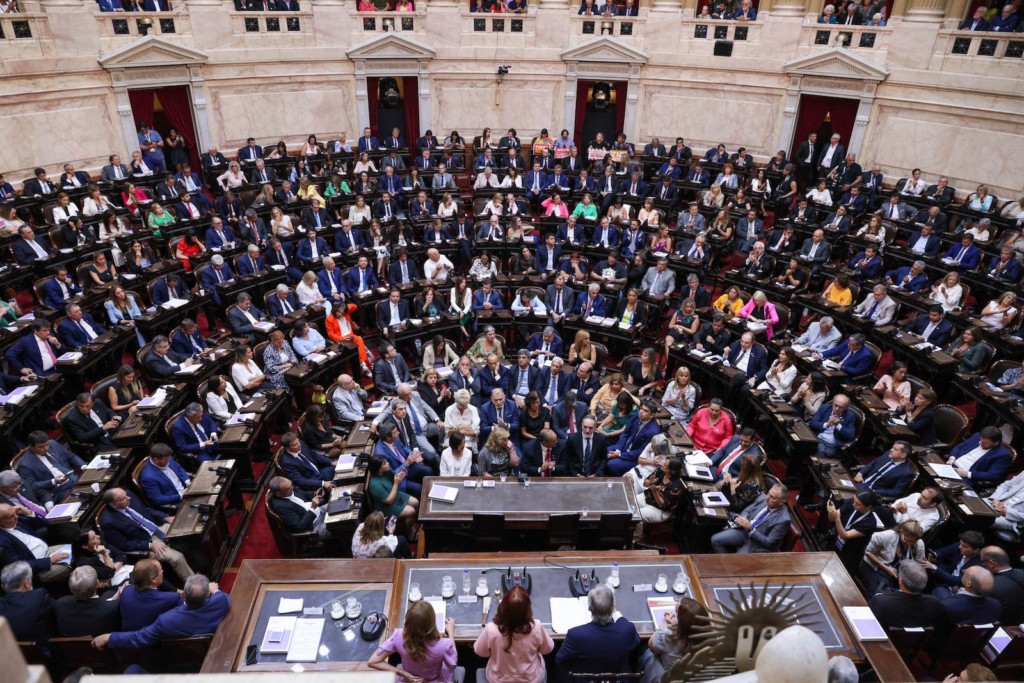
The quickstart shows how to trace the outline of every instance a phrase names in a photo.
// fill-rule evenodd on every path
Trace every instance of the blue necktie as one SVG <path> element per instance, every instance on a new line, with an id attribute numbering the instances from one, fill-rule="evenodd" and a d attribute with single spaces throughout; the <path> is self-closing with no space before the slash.
<path id="1" fill-rule="evenodd" d="M 152 536 L 156 536 L 162 540 L 164 537 L 164 533 L 160 530 L 158 526 L 131 508 L 129 507 L 124 509 L 124 511 L 133 521 L 144 529 Z"/>
<path id="2" fill-rule="evenodd" d="M 873 319 L 874 314 L 877 308 L 881 301 L 876 300 L 868 311 L 867 316 L 869 319 Z"/>
<path id="3" fill-rule="evenodd" d="M 419 436 L 423 435 L 423 431 L 419 420 L 415 410 L 414 410 L 410 404 L 408 411 L 413 423 L 416 435 Z"/>

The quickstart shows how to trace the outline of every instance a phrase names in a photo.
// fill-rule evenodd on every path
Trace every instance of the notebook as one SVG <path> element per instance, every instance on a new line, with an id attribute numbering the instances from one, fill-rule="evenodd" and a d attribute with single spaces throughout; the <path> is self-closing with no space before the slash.
<path id="1" fill-rule="evenodd" d="M 864 641 L 882 641 L 887 640 L 886 632 L 877 620 L 869 607 L 865 606 L 844 606 L 843 611 L 847 620 L 853 628 L 859 640 Z"/>
<path id="2" fill-rule="evenodd" d="M 297 618 L 293 616 L 273 616 L 269 618 L 259 650 L 260 654 L 286 654 L 290 646 Z"/>
<path id="3" fill-rule="evenodd" d="M 455 500 L 459 492 L 457 488 L 444 486 L 435 484 L 431 488 L 429 495 L 430 499 L 444 502 L 453 503 Z"/>

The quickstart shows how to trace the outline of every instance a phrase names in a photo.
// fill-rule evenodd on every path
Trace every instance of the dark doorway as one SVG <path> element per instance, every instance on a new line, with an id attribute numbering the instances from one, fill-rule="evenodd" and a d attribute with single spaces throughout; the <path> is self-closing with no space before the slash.
<path id="1" fill-rule="evenodd" d="M 201 152 L 198 148 L 193 117 L 191 92 L 188 86 L 170 86 L 166 87 L 129 90 L 129 97 L 136 126 L 142 121 L 148 122 L 152 130 L 158 132 L 165 139 L 165 157 L 170 167 L 172 155 L 166 143 L 166 139 L 172 128 L 185 139 L 189 162 L 194 172 L 200 172 L 199 156 Z M 168 168 L 172 173 L 177 172 L 178 168 Z"/>
<path id="2" fill-rule="evenodd" d="M 611 144 L 623 127 L 628 81 L 608 81 L 582 80 L 577 83 L 576 113 L 575 122 L 575 139 L 581 151 L 581 157 L 585 156 L 585 149 L 599 132 L 603 133 L 605 140 Z"/>
<path id="3" fill-rule="evenodd" d="M 370 126 L 375 136 L 382 142 L 384 138 L 390 135 L 393 128 L 398 128 L 410 150 L 415 148 L 416 140 L 419 136 L 418 77 L 367 77 L 368 102 Z"/>
<path id="4" fill-rule="evenodd" d="M 841 144 L 848 149 L 857 110 L 859 106 L 859 100 L 812 95 L 801 95 L 795 132 L 789 158 L 795 158 L 797 148 L 813 132 L 817 133 L 817 152 L 827 145 L 833 132 L 841 135 Z"/>

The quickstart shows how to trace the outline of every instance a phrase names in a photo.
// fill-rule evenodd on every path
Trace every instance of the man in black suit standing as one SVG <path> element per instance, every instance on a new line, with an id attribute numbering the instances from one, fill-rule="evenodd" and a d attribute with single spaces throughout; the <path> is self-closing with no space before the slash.
<path id="1" fill-rule="evenodd" d="M 313 531 L 322 539 L 328 535 L 326 524 L 326 506 L 321 506 L 321 494 L 308 491 L 296 490 L 288 477 L 276 476 L 268 483 L 271 494 L 270 507 L 290 532 L 297 533 Z"/>
<path id="2" fill-rule="evenodd" d="M 567 441 L 565 467 L 567 476 L 586 477 L 601 477 L 605 476 L 608 448 L 606 438 L 595 430 L 597 425 L 595 418 L 588 416 L 583 418 L 580 430 L 574 434 L 570 435 Z"/>
<path id="3" fill-rule="evenodd" d="M 928 581 L 927 571 L 914 560 L 903 560 L 898 565 L 898 591 L 888 591 L 876 594 L 867 604 L 883 628 L 918 628 L 932 626 L 944 619 L 944 612 L 940 603 L 935 596 L 923 593 Z"/>
<path id="4" fill-rule="evenodd" d="M 71 574 L 68 585 L 72 595 L 60 597 L 55 604 L 56 623 L 57 631 L 60 637 L 78 637 L 89 636 L 94 637 L 101 634 L 121 630 L 119 591 L 116 595 L 111 591 L 103 595 L 98 595 L 98 576 L 94 567 L 85 565 L 77 568 Z"/>
<path id="5" fill-rule="evenodd" d="M 797 150 L 795 159 L 797 166 L 800 184 L 804 189 L 813 185 L 814 175 L 814 166 L 817 134 L 813 132 L 808 135 L 808 139 L 801 143 Z"/>
<path id="6" fill-rule="evenodd" d="M 54 624 L 54 604 L 47 591 L 43 588 L 33 589 L 31 567 L 27 562 L 20 561 L 7 564 L 0 574 L 0 581 L 4 593 L 0 597 L 0 616 L 5 617 L 13 630 L 15 640 L 37 643 L 44 643 L 56 635 Z"/>

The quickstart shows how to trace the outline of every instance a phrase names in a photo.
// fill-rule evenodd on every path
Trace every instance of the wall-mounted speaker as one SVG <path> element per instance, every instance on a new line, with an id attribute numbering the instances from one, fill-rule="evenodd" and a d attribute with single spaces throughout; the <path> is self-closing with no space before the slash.
<path id="1" fill-rule="evenodd" d="M 714 49 L 714 56 L 722 56 L 729 57 L 732 55 L 733 47 L 733 41 L 723 40 L 719 40 L 715 42 Z"/>

